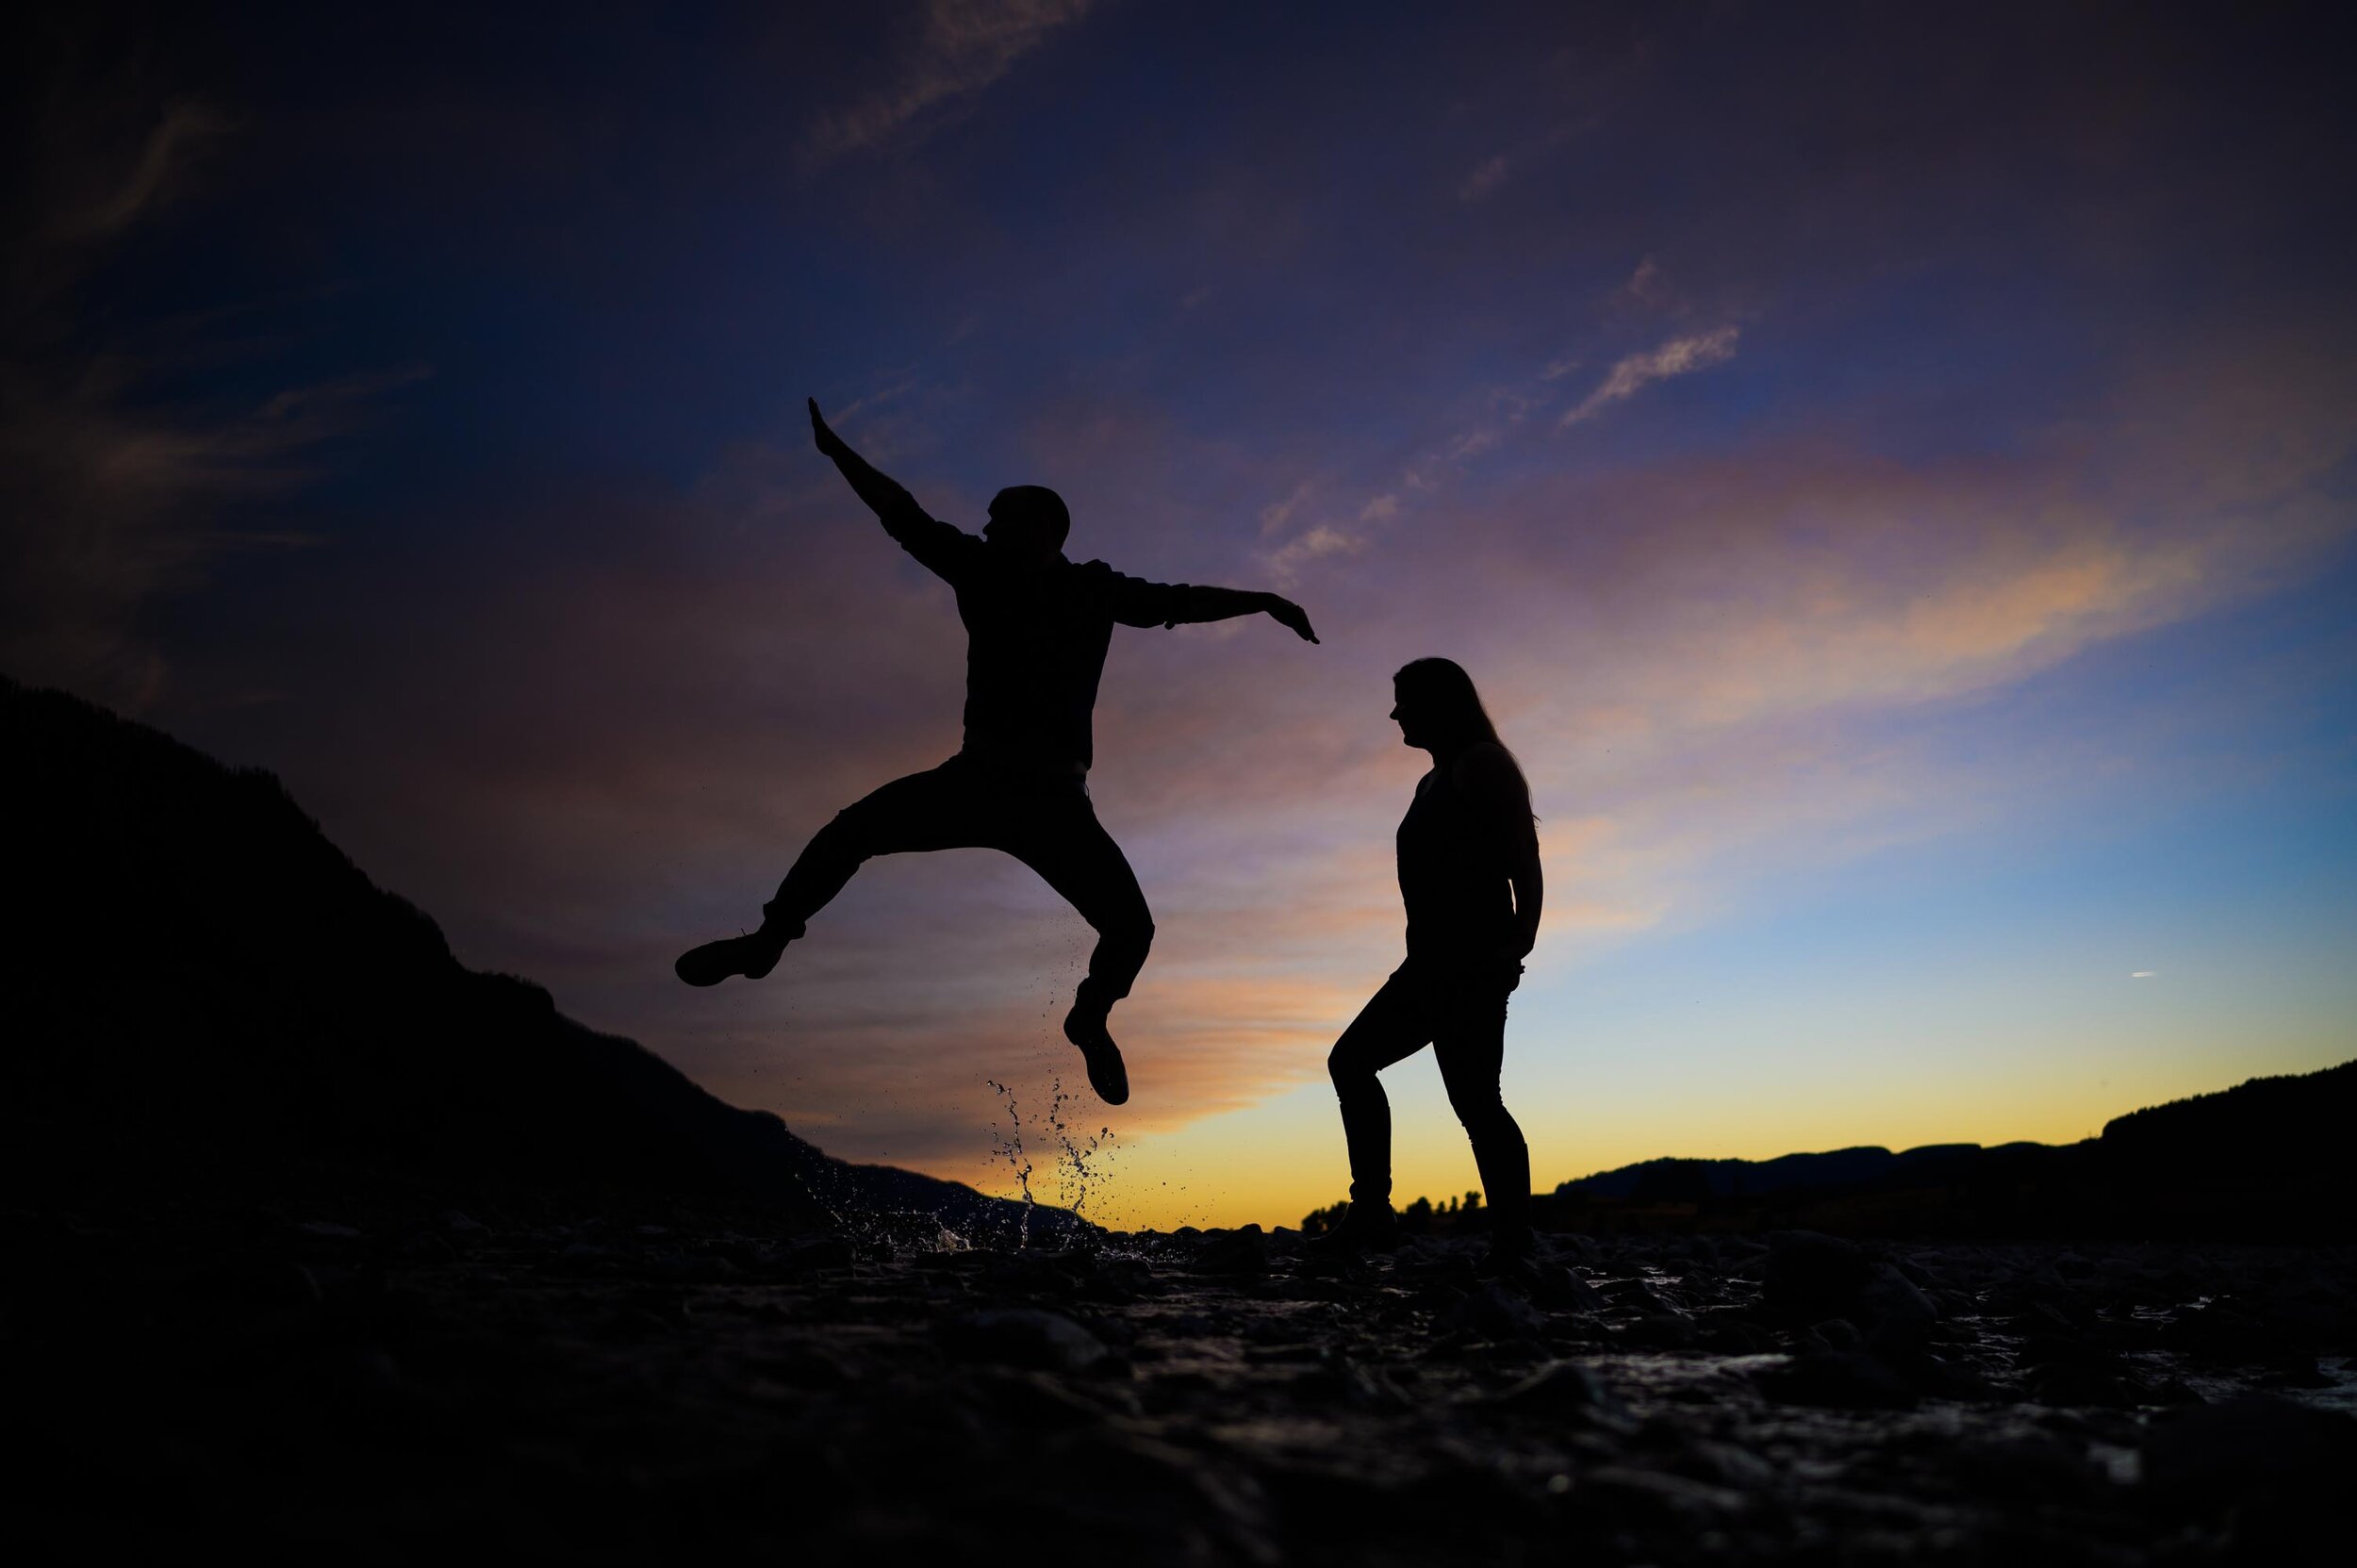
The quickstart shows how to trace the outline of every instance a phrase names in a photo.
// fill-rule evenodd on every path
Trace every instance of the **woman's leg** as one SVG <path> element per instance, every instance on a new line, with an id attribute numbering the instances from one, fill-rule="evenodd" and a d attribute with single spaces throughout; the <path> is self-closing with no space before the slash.
<path id="1" fill-rule="evenodd" d="M 1364 1209 L 1388 1213 L 1391 1190 L 1391 1122 L 1388 1102 L 1376 1073 L 1420 1049 L 1431 1039 L 1431 1030 L 1410 982 L 1395 972 L 1368 1002 L 1330 1051 L 1327 1066 L 1338 1096 L 1349 1155 L 1352 1213 Z"/>
<path id="2" fill-rule="evenodd" d="M 1455 988 L 1436 1002 L 1435 1054 L 1454 1110 L 1468 1133 L 1492 1216 L 1493 1246 L 1509 1251 L 1527 1247 L 1530 1230 L 1531 1184 L 1527 1142 L 1502 1099 L 1501 1080 L 1507 990 L 1488 984 Z"/>

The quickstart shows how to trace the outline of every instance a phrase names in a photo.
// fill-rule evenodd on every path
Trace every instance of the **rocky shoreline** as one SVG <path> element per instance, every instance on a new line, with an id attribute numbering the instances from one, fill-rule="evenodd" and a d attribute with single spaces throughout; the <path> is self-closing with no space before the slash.
<path id="1" fill-rule="evenodd" d="M 479 1205 L 332 1216 L 268 1206 L 151 1215 L 19 1215 L 7 1317 L 11 1409 L 45 1440 L 12 1509 L 28 1540 L 75 1554 L 219 1545 L 394 1562 L 464 1547 L 581 1563 L 772 1547 L 847 1560 L 1009 1560 L 1073 1550 L 1133 1562 L 1518 1562 L 1582 1554 L 1623 1562 L 2321 1562 L 2353 1522 L 2344 1484 L 2357 1455 L 2357 1251 L 2172 1244 L 1870 1246 L 1822 1236 L 1554 1238 L 1535 1280 L 1507 1285 L 1475 1278 L 1476 1238 L 1422 1238 L 1389 1258 L 1325 1263 L 1287 1230 L 1114 1234 L 1062 1250 L 920 1249 L 875 1236 L 770 1232 L 758 1209 L 643 1205 L 556 1213 Z"/>

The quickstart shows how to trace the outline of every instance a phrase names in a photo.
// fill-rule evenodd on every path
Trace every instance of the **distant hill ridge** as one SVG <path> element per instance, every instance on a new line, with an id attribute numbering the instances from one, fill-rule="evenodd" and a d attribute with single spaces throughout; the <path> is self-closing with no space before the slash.
<path id="1" fill-rule="evenodd" d="M 2357 1124 L 2357 1060 L 2307 1074 L 2255 1078 L 2233 1088 L 2129 1113 L 2107 1123 L 2100 1137 L 2074 1144 L 1933 1145 L 1898 1151 L 1871 1146 L 1755 1161 L 1659 1158 L 1563 1182 L 1554 1189 L 1550 1213 L 1563 1224 L 1640 1223 L 1634 1216 L 1687 1212 L 1718 1224 L 1799 1224 L 1853 1230 L 1982 1231 L 2024 1230 L 2266 1236 L 2281 1239 L 2357 1234 L 2357 1179 L 2347 1157 L 2348 1129 Z"/>
<path id="2" fill-rule="evenodd" d="M 2296 1164 L 2307 1150 L 2342 1135 L 2357 1107 L 2357 1060 L 2307 1074 L 2254 1078 L 2232 1088 L 2128 1113 L 2106 1123 L 2099 1141 L 2106 1154 L 2119 1159 L 2196 1152 L 2213 1165 L 2226 1156 L 2238 1163 Z M 2010 1157 L 2095 1147 L 2097 1139 L 2073 1146 L 2050 1146 L 2028 1141 L 1987 1147 L 1967 1143 L 1920 1146 L 1895 1153 L 1878 1145 L 1782 1156 L 1768 1160 L 1658 1158 L 1561 1182 L 1555 1192 L 1617 1199 L 1764 1197 L 1787 1192 L 1917 1179 L 1925 1181 L 1961 1179 L 1985 1156 Z"/>
<path id="3" fill-rule="evenodd" d="M 767 1114 L 727 1106 L 635 1042 L 593 1031 L 558 1014 L 548 992 L 523 979 L 463 968 L 428 916 L 371 883 L 265 771 L 229 768 L 169 736 L 66 694 L 0 680 L 0 832 L 20 931 L 0 955 L 9 1045 L 0 1052 L 0 1134 L 17 1184 L 183 1181 L 305 1164 L 426 1178 L 761 1198 L 821 1223 L 835 1210 L 918 1216 L 962 1230 L 1002 1230 L 1018 1224 L 1019 1206 L 915 1173 L 833 1161 Z M 1043 1208 L 1030 1215 L 1035 1232 L 1069 1230 L 1072 1217 Z"/>
<path id="4" fill-rule="evenodd" d="M 1904 1173 L 1932 1176 L 1984 1152 L 1978 1144 L 1950 1144 L 1919 1147 L 1895 1153 L 1883 1146 L 1865 1146 L 1823 1152 L 1793 1153 L 1768 1160 L 1658 1158 L 1559 1183 L 1557 1193 L 1583 1192 L 1592 1197 L 1629 1199 L 1655 1194 L 1717 1197 L 1759 1197 L 1794 1190 L 1868 1183 Z M 2018 1143 L 2010 1147 L 2048 1147 Z"/>

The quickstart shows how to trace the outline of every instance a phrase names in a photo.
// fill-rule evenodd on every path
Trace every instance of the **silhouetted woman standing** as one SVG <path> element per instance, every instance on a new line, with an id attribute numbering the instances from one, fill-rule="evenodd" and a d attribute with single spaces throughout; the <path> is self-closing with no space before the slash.
<path id="1" fill-rule="evenodd" d="M 1329 1245 L 1349 1251 L 1388 1246 L 1398 1227 L 1391 1207 L 1391 1117 L 1377 1072 L 1432 1043 L 1452 1106 L 1468 1133 L 1492 1215 L 1492 1260 L 1508 1263 L 1529 1251 L 1530 1179 L 1526 1143 L 1500 1095 L 1506 1006 L 1536 938 L 1543 895 L 1529 789 L 1512 754 L 1501 743 L 1466 670 L 1445 658 L 1422 658 L 1397 671 L 1393 718 L 1400 724 L 1404 744 L 1428 751 L 1433 759 L 1396 834 L 1398 871 L 1407 917 L 1407 959 L 1365 1006 L 1328 1056 L 1347 1141 L 1352 1178 L 1350 1208 Z"/>

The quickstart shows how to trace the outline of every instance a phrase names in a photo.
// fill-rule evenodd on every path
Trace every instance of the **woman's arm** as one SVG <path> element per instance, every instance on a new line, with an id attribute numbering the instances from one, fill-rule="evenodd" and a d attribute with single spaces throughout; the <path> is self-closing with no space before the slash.
<path id="1" fill-rule="evenodd" d="M 1543 883 L 1537 837 L 1527 785 L 1510 754 L 1500 745 L 1483 742 L 1469 749 L 1456 763 L 1453 780 L 1480 819 L 1508 850 L 1508 874 L 1513 896 L 1516 917 L 1515 960 L 1526 955 L 1534 948 L 1543 907 Z"/>

